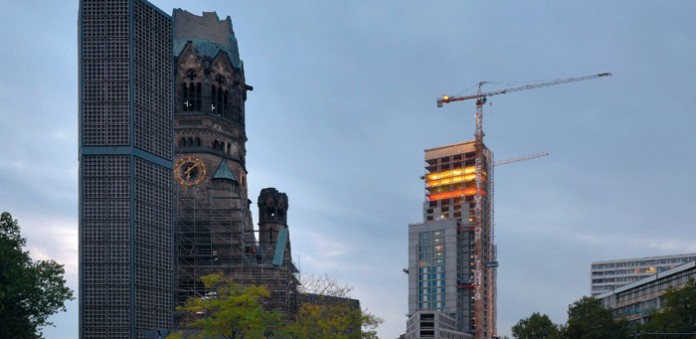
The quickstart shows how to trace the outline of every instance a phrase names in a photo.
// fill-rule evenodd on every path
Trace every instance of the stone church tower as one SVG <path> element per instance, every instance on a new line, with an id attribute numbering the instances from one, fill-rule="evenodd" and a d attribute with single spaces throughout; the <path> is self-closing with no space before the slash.
<path id="1" fill-rule="evenodd" d="M 272 188 L 264 189 L 259 198 L 260 217 L 258 240 L 252 222 L 245 164 L 246 151 L 245 112 L 244 108 L 247 92 L 253 88 L 245 83 L 244 71 L 230 17 L 222 20 L 213 12 L 198 16 L 180 9 L 174 11 L 174 66 L 175 76 L 174 173 L 176 201 L 177 289 L 177 305 L 194 296 L 203 296 L 206 292 L 199 277 L 216 272 L 222 272 L 232 276 L 237 283 L 263 285 L 271 292 L 270 308 L 281 309 L 292 319 L 297 308 L 297 271 L 291 260 L 287 222 L 287 195 Z"/>
<path id="2" fill-rule="evenodd" d="M 283 253 L 284 257 L 289 256 L 290 247 L 288 242 L 283 240 L 284 237 L 287 241 L 287 221 L 288 199 L 287 194 L 278 192 L 275 188 L 264 188 L 261 192 L 258 200 L 259 214 L 259 250 L 266 257 L 275 256 L 276 247 L 278 247 L 278 239 L 281 239 L 280 247 L 278 251 Z"/>
<path id="3" fill-rule="evenodd" d="M 175 157 L 174 172 L 176 199 L 176 230 L 178 266 L 178 288 L 177 303 L 181 303 L 189 297 L 203 293 L 200 276 L 219 271 L 231 271 L 243 265 L 244 254 L 255 246 L 255 240 L 246 180 L 247 172 L 245 167 L 246 143 L 244 104 L 247 91 L 252 89 L 245 82 L 243 66 L 239 56 L 230 18 L 220 21 L 215 13 L 205 13 L 201 17 L 182 10 L 174 10 L 175 97 Z"/>

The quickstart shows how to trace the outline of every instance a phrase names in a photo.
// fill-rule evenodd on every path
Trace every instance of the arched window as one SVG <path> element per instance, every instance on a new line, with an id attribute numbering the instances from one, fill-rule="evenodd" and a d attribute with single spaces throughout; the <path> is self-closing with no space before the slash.
<path id="1" fill-rule="evenodd" d="M 187 144 L 186 146 L 188 147 L 192 147 L 193 145 L 193 140 L 190 136 L 187 140 Z"/>
<path id="2" fill-rule="evenodd" d="M 186 140 L 183 136 L 182 138 L 180 138 L 178 145 L 180 147 L 186 147 Z"/>
<path id="3" fill-rule="evenodd" d="M 226 89 L 224 92 L 223 102 L 224 104 L 224 109 L 222 112 L 223 115 L 228 116 L 229 114 L 229 105 L 228 96 L 228 92 Z"/>
<path id="4" fill-rule="evenodd" d="M 211 112 L 216 113 L 219 115 L 218 107 L 219 109 L 219 107 L 217 99 L 217 88 L 215 85 L 211 85 Z"/>
<path id="5" fill-rule="evenodd" d="M 215 139 L 212 145 L 213 149 L 218 149 L 218 141 L 216 140 Z"/>
<path id="6" fill-rule="evenodd" d="M 196 73 L 194 69 L 190 69 L 186 71 L 186 78 L 182 84 L 182 111 L 200 111 L 201 93 L 200 86 L 200 82 L 195 82 L 196 78 Z"/>
<path id="7" fill-rule="evenodd" d="M 201 139 L 198 137 L 196 137 L 195 141 L 195 145 L 193 146 L 197 147 L 200 147 L 201 145 Z"/>
<path id="8" fill-rule="evenodd" d="M 182 111 L 200 111 L 201 105 L 201 83 L 186 83 L 185 81 L 182 85 Z"/>
<path id="9" fill-rule="evenodd" d="M 211 84 L 211 111 L 220 115 L 227 115 L 228 105 L 228 91 L 224 89 L 226 82 L 224 77 L 218 74 L 215 79 L 215 84 Z"/>
<path id="10" fill-rule="evenodd" d="M 202 103 L 201 94 L 201 84 L 199 81 L 197 84 L 196 82 L 195 98 L 194 103 L 196 112 L 201 110 Z"/>
<path id="11" fill-rule="evenodd" d="M 188 111 L 192 110 L 193 103 L 192 100 L 192 94 L 188 83 L 185 82 L 181 84 L 183 85 L 182 92 L 182 111 Z"/>

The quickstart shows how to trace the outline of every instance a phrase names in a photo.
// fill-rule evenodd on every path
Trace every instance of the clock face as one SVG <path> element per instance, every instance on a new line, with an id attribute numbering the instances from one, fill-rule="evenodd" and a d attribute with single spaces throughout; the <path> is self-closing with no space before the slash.
<path id="1" fill-rule="evenodd" d="M 187 186 L 191 186 L 199 184 L 206 177 L 206 168 L 205 163 L 201 159 L 189 156 L 177 161 L 174 167 L 174 175 L 179 184 Z"/>

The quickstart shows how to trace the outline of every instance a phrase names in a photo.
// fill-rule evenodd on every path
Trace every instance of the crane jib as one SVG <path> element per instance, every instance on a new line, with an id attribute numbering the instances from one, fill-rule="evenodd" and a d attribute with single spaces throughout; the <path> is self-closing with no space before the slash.
<path id="1" fill-rule="evenodd" d="M 449 96 L 445 95 L 437 99 L 437 106 L 442 107 L 444 103 L 448 103 L 456 101 L 460 101 L 472 99 L 477 99 L 477 101 L 482 98 L 495 95 L 504 94 L 521 91 L 535 89 L 563 84 L 594 79 L 611 76 L 614 75 L 610 72 L 606 72 L 583 77 L 570 78 L 551 81 L 538 83 L 530 84 L 489 92 L 466 96 Z M 480 82 L 479 86 L 485 84 L 485 82 Z"/>

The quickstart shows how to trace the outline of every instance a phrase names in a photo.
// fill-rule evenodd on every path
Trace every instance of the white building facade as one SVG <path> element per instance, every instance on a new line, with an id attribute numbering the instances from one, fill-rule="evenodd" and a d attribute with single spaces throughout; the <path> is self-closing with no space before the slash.
<path id="1" fill-rule="evenodd" d="M 696 253 L 684 254 L 662 256 L 658 256 L 593 262 L 591 268 L 591 290 L 592 296 L 597 296 L 600 294 L 611 291 L 617 288 L 638 280 L 672 269 L 688 262 L 696 260 Z"/>

